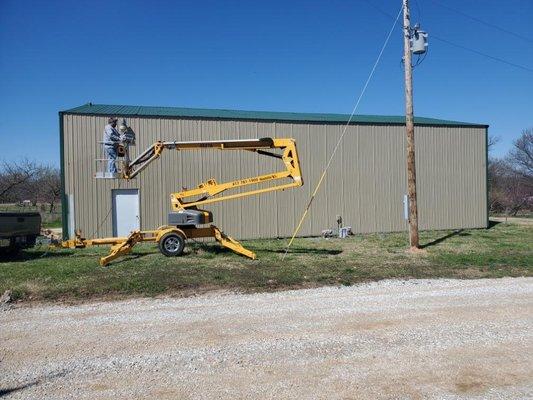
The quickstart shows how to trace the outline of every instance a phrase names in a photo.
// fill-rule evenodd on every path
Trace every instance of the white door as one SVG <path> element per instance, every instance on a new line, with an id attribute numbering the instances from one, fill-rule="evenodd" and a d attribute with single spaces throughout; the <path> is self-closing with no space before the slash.
<path id="1" fill-rule="evenodd" d="M 113 189 L 112 192 L 113 220 L 113 235 L 120 237 L 129 235 L 131 231 L 140 229 L 139 202 L 139 194 L 138 189 Z"/>

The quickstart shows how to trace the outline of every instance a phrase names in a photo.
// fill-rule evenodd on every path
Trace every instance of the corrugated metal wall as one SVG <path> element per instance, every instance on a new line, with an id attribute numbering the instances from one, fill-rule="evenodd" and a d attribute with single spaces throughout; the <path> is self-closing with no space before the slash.
<path id="1" fill-rule="evenodd" d="M 165 224 L 170 205 L 170 192 L 180 191 L 182 187 L 193 188 L 199 183 L 213 177 L 220 182 L 283 169 L 279 160 L 247 152 L 226 152 L 209 150 L 182 152 L 167 152 L 133 181 L 93 179 L 96 168 L 94 158 L 101 154 L 99 142 L 106 122 L 105 116 L 64 115 L 65 193 L 74 196 L 76 228 L 82 230 L 87 237 L 112 235 L 111 188 L 139 188 L 141 205 L 141 229 L 151 229 Z M 273 137 L 291 137 L 296 139 L 305 185 L 301 188 L 212 205 L 206 208 L 213 211 L 216 224 L 229 234 L 239 238 L 282 237 L 290 235 L 343 129 L 343 124 L 287 123 L 263 121 L 238 121 L 148 118 L 127 118 L 138 138 L 132 153 L 136 154 L 157 140 L 201 140 Z M 336 215 L 342 215 L 345 225 L 351 226 L 355 232 L 384 232 L 405 230 L 407 225 L 403 217 L 403 197 L 406 192 L 405 128 L 401 126 L 379 125 L 354 125 L 349 127 L 341 148 L 331 166 L 325 182 L 301 231 L 301 235 L 317 235 L 324 229 L 335 225 Z M 478 228 L 487 226 L 486 155 L 485 129 L 477 127 L 448 127 L 416 126 L 418 192 L 420 229 Z"/>

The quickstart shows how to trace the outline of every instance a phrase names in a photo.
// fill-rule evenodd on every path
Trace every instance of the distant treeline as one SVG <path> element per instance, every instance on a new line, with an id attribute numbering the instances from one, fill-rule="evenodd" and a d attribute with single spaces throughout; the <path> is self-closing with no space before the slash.
<path id="1" fill-rule="evenodd" d="M 516 216 L 519 211 L 533 211 L 533 128 L 523 130 L 520 137 L 514 142 L 513 147 L 504 158 L 499 158 L 489 157 L 488 173 L 489 185 L 489 200 L 490 212 L 494 214 L 504 214 L 512 216 Z M 499 138 L 491 138 L 489 141 L 489 152 L 494 146 Z"/>
<path id="2" fill-rule="evenodd" d="M 50 213 L 53 213 L 60 199 L 61 188 L 60 177 L 60 173 L 58 168 L 42 164 L 27 160 L 23 160 L 16 162 L 4 162 L 0 164 L 0 203 L 25 203 L 29 202 L 34 206 L 38 204 L 47 204 Z"/>

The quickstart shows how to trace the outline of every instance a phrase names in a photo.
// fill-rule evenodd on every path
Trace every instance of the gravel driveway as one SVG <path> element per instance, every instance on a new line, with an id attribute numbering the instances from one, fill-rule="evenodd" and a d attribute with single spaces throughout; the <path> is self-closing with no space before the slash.
<path id="1" fill-rule="evenodd" d="M 349 287 L 316 289 L 249 295 L 213 294 L 192 298 L 141 299 L 67 306 L 41 305 L 0 311 L 0 396 L 5 398 L 116 399 L 148 398 L 155 399 L 372 399 L 388 398 L 481 399 L 533 398 L 533 278 L 507 278 L 495 280 L 432 280 L 386 281 Z"/>

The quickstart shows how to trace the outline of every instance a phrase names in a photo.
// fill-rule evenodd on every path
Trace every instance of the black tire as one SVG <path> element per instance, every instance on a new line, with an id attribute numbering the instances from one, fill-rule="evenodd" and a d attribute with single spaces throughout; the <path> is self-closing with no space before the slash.
<path id="1" fill-rule="evenodd" d="M 30 236 L 27 236 L 26 241 L 25 248 L 30 248 L 35 246 L 36 245 L 36 241 L 37 237 L 34 235 Z"/>
<path id="2" fill-rule="evenodd" d="M 158 244 L 160 252 L 164 255 L 168 257 L 180 256 L 183 252 L 185 245 L 185 239 L 182 235 L 173 232 L 169 232 L 160 239 Z"/>

